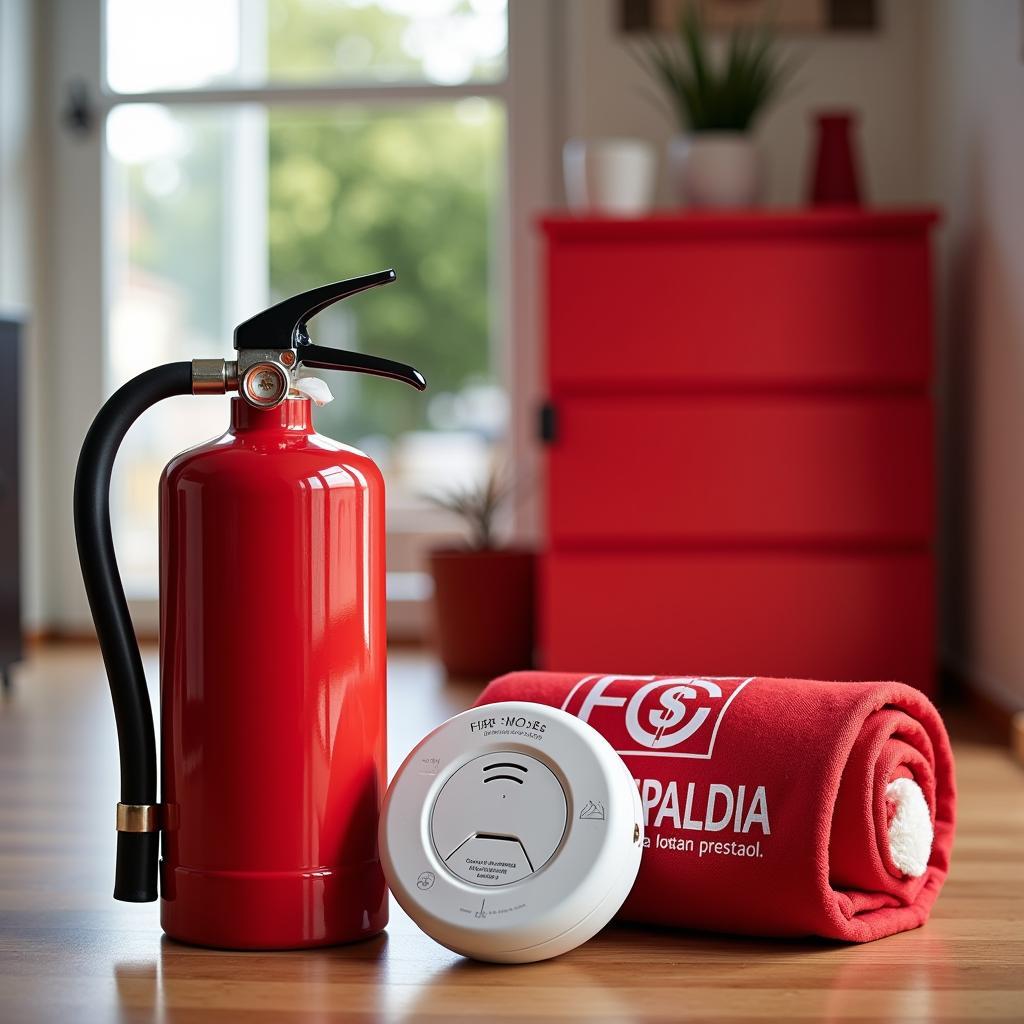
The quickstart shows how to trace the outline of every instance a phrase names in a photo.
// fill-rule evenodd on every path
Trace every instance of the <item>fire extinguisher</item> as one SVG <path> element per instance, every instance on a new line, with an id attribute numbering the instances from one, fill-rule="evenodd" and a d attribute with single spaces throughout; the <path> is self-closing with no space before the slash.
<path id="1" fill-rule="evenodd" d="M 336 301 L 396 279 L 390 270 L 294 295 L 246 321 L 234 330 L 236 360 L 200 359 L 157 366 L 126 383 L 104 404 L 85 438 L 75 479 L 74 514 L 79 558 L 113 699 L 120 753 L 121 795 L 117 810 L 116 900 L 156 901 L 159 856 L 161 926 L 171 937 L 196 944 L 239 949 L 293 948 L 344 942 L 377 933 L 387 922 L 386 889 L 376 850 L 377 818 L 386 780 L 385 557 L 384 489 L 380 470 L 368 456 L 313 432 L 310 402 L 296 373 L 300 366 L 375 374 L 425 389 L 424 377 L 408 364 L 311 344 L 306 321 Z M 170 396 L 235 393 L 226 434 L 175 457 L 160 480 L 160 672 L 162 800 L 157 801 L 157 754 L 151 707 L 141 659 L 115 558 L 109 515 L 109 484 L 116 452 L 130 425 L 151 405 Z"/>

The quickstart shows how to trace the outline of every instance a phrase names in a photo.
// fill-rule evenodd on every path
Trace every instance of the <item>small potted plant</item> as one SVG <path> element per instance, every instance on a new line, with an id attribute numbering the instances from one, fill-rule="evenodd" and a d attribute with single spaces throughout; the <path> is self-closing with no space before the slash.
<path id="1" fill-rule="evenodd" d="M 640 55 L 641 63 L 667 94 L 681 131 L 669 142 L 669 172 L 678 201 L 700 207 L 741 207 L 754 205 L 759 198 L 762 174 L 758 152 L 750 130 L 755 120 L 777 96 L 788 75 L 788 66 L 780 59 L 772 36 L 766 28 L 736 27 L 729 36 L 724 59 L 716 61 L 710 55 L 705 27 L 697 6 L 689 3 L 682 12 L 676 39 L 670 44 L 654 39 Z"/>
<path id="2" fill-rule="evenodd" d="M 497 518 L 513 491 L 498 469 L 493 469 L 480 484 L 427 495 L 429 501 L 461 517 L 467 529 L 467 544 L 431 551 L 429 561 L 434 587 L 435 626 L 438 652 L 449 676 L 457 678 L 485 678 L 532 666 L 534 637 L 534 552 L 498 543 Z"/>

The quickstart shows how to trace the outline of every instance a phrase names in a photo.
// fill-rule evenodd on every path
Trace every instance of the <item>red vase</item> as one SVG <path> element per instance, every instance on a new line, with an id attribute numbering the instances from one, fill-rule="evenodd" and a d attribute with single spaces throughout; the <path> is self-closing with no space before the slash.
<path id="1" fill-rule="evenodd" d="M 861 199 L 858 164 L 854 149 L 852 129 L 856 116 L 850 112 L 830 112 L 816 115 L 817 139 L 812 178 L 810 200 L 813 205 L 860 205 Z"/>

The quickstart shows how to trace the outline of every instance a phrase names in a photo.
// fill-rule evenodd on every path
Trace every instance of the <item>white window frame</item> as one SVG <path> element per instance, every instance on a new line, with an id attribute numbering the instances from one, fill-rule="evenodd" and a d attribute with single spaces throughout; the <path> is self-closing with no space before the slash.
<path id="1" fill-rule="evenodd" d="M 45 339 L 47 356 L 40 390 L 50 408 L 45 512 L 39 527 L 43 539 L 42 596 L 44 618 L 59 632 L 77 633 L 89 630 L 89 610 L 74 566 L 77 562 L 70 513 L 75 465 L 83 436 L 106 394 L 105 327 L 106 268 L 101 257 L 104 236 L 103 127 L 107 113 L 116 105 L 142 102 L 189 105 L 253 102 L 278 106 L 359 104 L 379 107 L 473 96 L 496 97 L 506 105 L 506 203 L 494 256 L 503 302 L 495 325 L 502 349 L 499 365 L 512 408 L 509 447 L 518 478 L 534 481 L 537 473 L 534 416 L 539 397 L 537 350 L 539 273 L 533 218 L 553 200 L 557 166 L 553 112 L 555 39 L 562 20 L 561 4 L 543 0 L 510 0 L 507 75 L 501 82 L 459 85 L 401 84 L 383 86 L 319 83 L 116 94 L 106 88 L 103 72 L 103 0 L 52 0 L 38 27 L 46 96 L 46 220 L 39 293 L 50 299 L 37 313 L 37 329 Z M 65 124 L 69 96 L 75 84 L 85 89 L 95 115 L 89 132 L 73 133 Z M 534 499 L 517 507 L 515 528 L 518 539 L 532 539 L 536 533 L 536 485 L 527 489 Z M 140 634 L 156 632 L 156 601 L 137 601 L 132 610 Z M 224 337 L 225 355 L 230 350 L 230 338 Z"/>

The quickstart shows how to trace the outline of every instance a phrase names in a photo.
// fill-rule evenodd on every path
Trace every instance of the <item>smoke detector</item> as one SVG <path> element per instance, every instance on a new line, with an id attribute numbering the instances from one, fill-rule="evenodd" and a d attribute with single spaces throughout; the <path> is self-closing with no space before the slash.
<path id="1" fill-rule="evenodd" d="M 442 724 L 416 746 L 396 773 L 385 798 L 380 827 L 380 847 L 386 878 L 399 904 L 428 935 L 459 954 L 486 961 L 520 963 L 545 959 L 566 952 L 592 937 L 613 917 L 630 891 L 638 870 L 643 843 L 642 809 L 636 786 L 622 760 L 595 729 L 559 709 L 528 702 L 504 702 L 471 709 Z"/>

